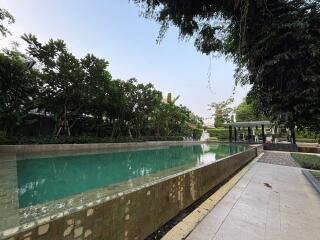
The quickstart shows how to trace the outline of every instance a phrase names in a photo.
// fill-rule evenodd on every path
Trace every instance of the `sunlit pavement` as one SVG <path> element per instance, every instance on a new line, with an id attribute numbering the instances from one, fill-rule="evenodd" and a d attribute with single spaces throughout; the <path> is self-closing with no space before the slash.
<path id="1" fill-rule="evenodd" d="M 262 239 L 272 240 L 283 239 L 315 240 L 320 239 L 320 195 L 307 180 L 299 168 L 257 162 L 242 178 L 235 186 L 217 205 L 192 232 L 186 240 L 203 240 L 212 239 L 216 240 L 221 239 L 228 240 L 253 239 L 257 240 Z M 273 153 L 273 157 L 277 157 L 277 153 Z M 268 153 L 261 158 L 268 157 Z"/>

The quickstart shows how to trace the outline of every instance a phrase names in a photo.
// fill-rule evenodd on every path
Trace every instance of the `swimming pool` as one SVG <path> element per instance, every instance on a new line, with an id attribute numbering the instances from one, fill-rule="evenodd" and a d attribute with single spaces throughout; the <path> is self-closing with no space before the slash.
<path id="1" fill-rule="evenodd" d="M 131 208 L 138 209 L 145 205 L 171 205 L 179 204 L 180 208 L 168 209 L 159 213 L 166 216 L 157 216 L 157 213 L 149 212 L 153 226 L 142 228 L 147 232 L 157 226 L 162 224 L 180 209 L 185 207 L 246 163 L 256 155 L 256 149 L 248 145 L 222 144 L 170 143 L 157 143 L 111 144 L 113 148 L 104 149 L 105 145 L 93 146 L 94 149 L 82 150 L 90 145 L 33 146 L 23 146 L 15 148 L 10 153 L 0 154 L 0 239 L 8 239 L 3 236 L 23 236 L 28 233 L 28 229 L 36 234 L 44 223 L 48 223 L 53 230 L 46 233 L 50 235 L 59 232 L 59 236 L 64 235 L 64 226 L 68 223 L 70 218 L 83 222 L 96 223 L 101 217 L 94 217 L 92 221 L 87 218 L 93 210 L 102 206 L 104 210 L 94 210 L 95 214 L 102 212 L 104 220 L 116 219 L 121 222 L 127 216 L 121 216 L 128 210 L 122 199 L 130 198 L 128 202 L 134 202 Z M 114 225 L 106 225 L 112 229 L 111 234 L 121 227 L 128 226 L 121 223 Z M 39 151 L 27 151 L 30 147 L 34 150 L 35 146 Z M 51 151 L 41 151 L 48 147 Z M 144 197 L 153 199 L 151 203 Z M 139 214 L 139 210 L 135 210 L 134 215 Z M 123 208 L 118 214 L 118 207 Z M 65 225 L 59 225 L 62 220 Z M 134 220 L 139 221 L 140 217 Z"/>
<path id="2" fill-rule="evenodd" d="M 22 208 L 55 200 L 68 196 L 88 191 L 94 189 L 105 187 L 139 177 L 148 176 L 163 171 L 183 166 L 190 168 L 209 163 L 227 156 L 233 154 L 243 151 L 248 147 L 245 145 L 236 145 L 220 144 L 218 145 L 204 145 L 182 146 L 162 147 L 154 149 L 144 149 L 119 152 L 110 152 L 95 154 L 86 154 L 74 156 L 66 156 L 26 159 L 17 161 L 19 207 Z"/>

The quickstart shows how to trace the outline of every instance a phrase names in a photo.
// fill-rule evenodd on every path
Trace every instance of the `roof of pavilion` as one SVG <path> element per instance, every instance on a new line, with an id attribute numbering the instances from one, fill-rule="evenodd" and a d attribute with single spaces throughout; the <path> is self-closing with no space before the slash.
<path id="1" fill-rule="evenodd" d="M 224 124 L 224 127 L 230 127 L 228 126 L 237 127 L 259 127 L 263 125 L 266 126 L 270 126 L 275 125 L 269 121 L 251 121 L 249 122 L 233 122 Z"/>

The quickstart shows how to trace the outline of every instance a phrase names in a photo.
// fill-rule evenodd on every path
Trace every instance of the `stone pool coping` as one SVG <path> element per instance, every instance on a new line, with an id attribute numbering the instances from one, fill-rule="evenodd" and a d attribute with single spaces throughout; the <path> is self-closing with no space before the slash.
<path id="1" fill-rule="evenodd" d="M 68 209 L 63 209 L 64 206 L 61 206 L 62 209 L 58 213 L 37 219 L 13 228 L 8 229 L 0 232 L 0 239 L 5 239 L 18 234 L 22 232 L 25 232 L 35 228 L 49 223 L 55 220 L 65 217 L 82 210 L 89 210 L 96 206 L 109 201 L 113 199 L 122 197 L 136 191 L 152 186 L 170 179 L 172 179 L 185 174 L 206 166 L 215 164 L 219 162 L 240 154 L 251 151 L 258 148 L 257 147 L 253 147 L 245 151 L 227 156 L 216 161 L 212 163 L 205 164 L 191 168 L 166 176 L 161 177 L 135 187 L 119 192 L 110 195 L 110 191 L 106 196 L 100 197 L 97 195 L 94 201 L 87 202 L 82 205 L 75 207 L 68 207 Z M 175 145 L 168 145 L 171 146 L 180 145 L 197 144 L 202 144 L 198 141 L 196 142 L 192 141 L 187 143 L 179 141 L 172 143 Z M 39 210 L 45 204 L 41 204 L 35 207 L 29 207 L 28 210 L 33 211 Z M 169 146 L 164 144 L 166 143 L 161 141 L 160 145 L 152 143 L 151 146 Z M 130 144 L 131 146 L 135 147 L 138 145 Z M 117 146 L 124 146 L 121 144 Z M 110 187 L 105 187 L 110 189 Z M 61 198 L 59 201 L 61 202 Z M 101 190 L 107 190 L 103 189 Z"/>
<path id="2" fill-rule="evenodd" d="M 79 151 L 81 152 L 93 150 L 123 149 L 128 149 L 140 147 L 147 148 L 149 147 L 164 146 L 191 145 L 196 144 L 207 143 L 207 141 L 192 141 L 187 140 L 183 141 L 152 141 L 138 142 L 116 143 L 101 143 L 79 144 L 40 144 L 18 145 L 0 145 L 0 153 L 15 153 L 19 154 L 28 153 L 41 153 L 45 152 L 68 151 Z"/>
<path id="3" fill-rule="evenodd" d="M 311 170 L 302 169 L 302 172 L 307 179 L 312 185 L 318 193 L 319 195 L 320 193 L 320 181 L 315 178 L 311 173 L 310 171 L 313 171 Z"/>
<path id="4" fill-rule="evenodd" d="M 212 194 L 200 205 L 184 218 L 176 225 L 165 234 L 160 240 L 171 240 L 173 239 L 178 240 L 182 240 L 187 238 L 187 237 L 196 227 L 214 208 L 228 193 L 253 166 L 261 157 L 264 154 L 262 153 L 249 163 L 233 176 L 226 182 L 216 191 Z"/>
<path id="5" fill-rule="evenodd" d="M 113 184 L 108 186 L 90 190 L 77 194 L 50 201 L 46 203 L 38 204 L 24 208 L 18 209 L 20 222 L 21 226 L 27 226 L 31 223 L 36 223 L 31 226 L 39 225 L 57 218 L 65 216 L 83 209 L 84 208 L 92 207 L 96 205 L 121 196 L 128 190 L 133 190 L 128 192 L 128 193 L 148 186 L 156 183 L 168 177 L 178 174 L 191 169 L 190 165 L 184 165 L 172 168 L 146 176 L 139 177 L 123 182 Z M 5 232 L 0 230 L 0 240 L 1 238 L 1 232 Z M 199 166 L 205 166 L 204 164 Z"/>

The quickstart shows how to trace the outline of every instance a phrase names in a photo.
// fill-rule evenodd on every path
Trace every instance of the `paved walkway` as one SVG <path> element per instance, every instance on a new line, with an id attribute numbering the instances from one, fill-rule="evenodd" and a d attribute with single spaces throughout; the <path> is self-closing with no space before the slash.
<path id="1" fill-rule="evenodd" d="M 260 162 L 268 163 L 272 164 L 288 166 L 296 167 L 300 167 L 299 166 L 294 160 L 291 156 L 291 154 L 287 152 L 281 152 L 269 151 L 265 151 L 263 156 L 262 157 L 259 161 Z"/>
<path id="2" fill-rule="evenodd" d="M 303 175 L 299 168 L 276 165 L 257 162 L 236 185 L 217 205 L 192 232 L 186 240 L 239 240 L 243 239 L 266 240 L 315 240 L 320 239 L 320 195 L 316 192 Z"/>

